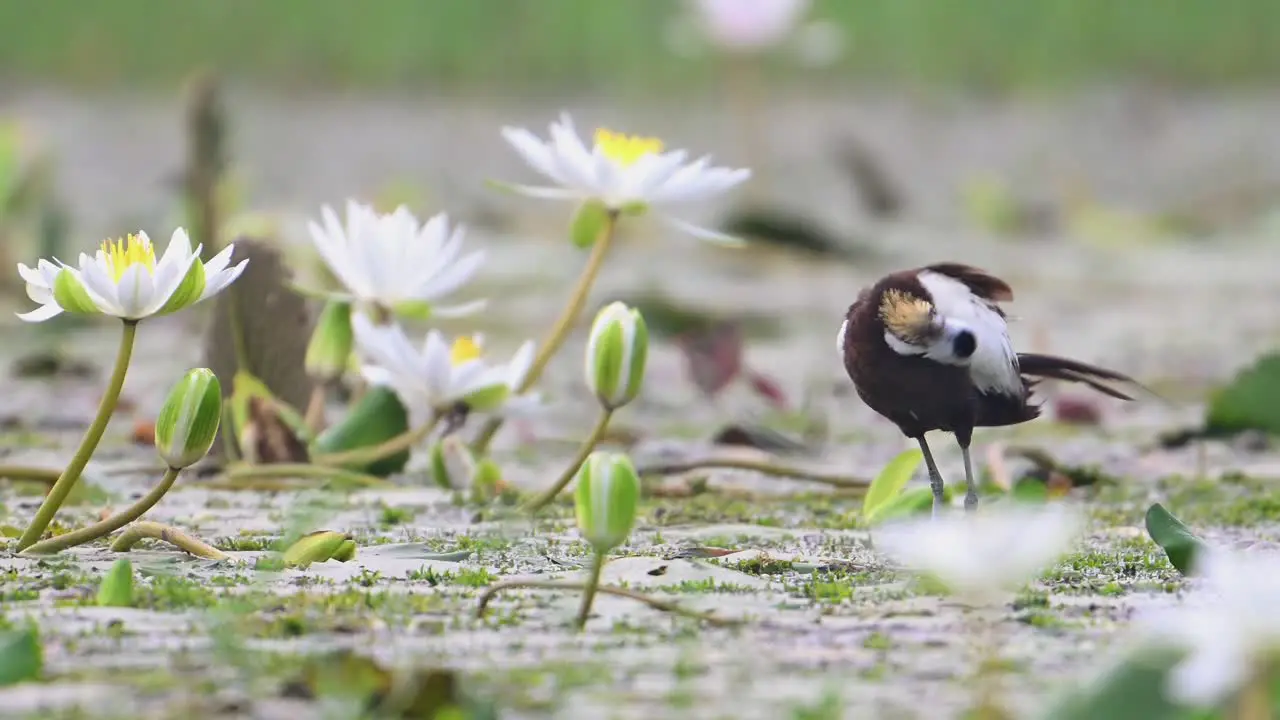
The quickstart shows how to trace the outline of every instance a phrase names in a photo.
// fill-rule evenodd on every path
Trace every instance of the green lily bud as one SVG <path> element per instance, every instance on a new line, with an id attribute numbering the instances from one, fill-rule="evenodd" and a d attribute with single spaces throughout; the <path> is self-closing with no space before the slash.
<path id="1" fill-rule="evenodd" d="M 635 398 L 641 388 L 647 359 L 648 341 L 647 327 L 639 311 L 618 302 L 613 302 L 602 309 L 597 315 L 592 325 L 586 349 L 585 368 L 586 384 L 606 409 L 614 410 L 625 405 Z"/>
<path id="2" fill-rule="evenodd" d="M 577 472 L 575 497 L 576 515 L 580 533 L 592 545 L 596 552 L 602 555 L 623 543 L 628 537 L 636 518 L 639 495 L 639 480 L 635 469 L 628 455 L 603 451 L 596 451 L 591 453 Z"/>
<path id="3" fill-rule="evenodd" d="M 222 400 L 220 384 L 213 372 L 205 368 L 197 368 L 190 371 L 171 389 L 157 417 L 155 428 L 155 443 L 158 454 L 171 468 L 180 469 L 190 466 L 204 457 L 211 448 L 218 430 L 222 413 Z"/>
<path id="4" fill-rule="evenodd" d="M 344 301 L 330 300 L 324 307 L 317 321 L 308 345 L 305 357 L 305 370 L 310 377 L 323 382 L 336 381 L 346 370 L 352 355 L 353 341 L 353 334 L 351 322 L 351 304 Z"/>
<path id="5" fill-rule="evenodd" d="M 470 486 L 476 473 L 476 464 L 473 456 L 464 442 L 455 435 L 449 435 L 433 445 L 430 452 L 430 471 L 433 478 L 440 487 L 447 490 L 462 490 Z"/>

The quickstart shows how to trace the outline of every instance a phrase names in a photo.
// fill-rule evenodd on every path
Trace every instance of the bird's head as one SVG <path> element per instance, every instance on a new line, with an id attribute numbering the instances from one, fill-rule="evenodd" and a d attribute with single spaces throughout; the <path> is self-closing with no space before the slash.
<path id="1" fill-rule="evenodd" d="M 878 312 L 887 333 L 904 347 L 917 348 L 931 357 L 955 364 L 966 364 L 976 349 L 976 336 L 966 324 L 940 315 L 932 302 L 907 291 L 898 289 L 889 289 L 882 296 Z"/>

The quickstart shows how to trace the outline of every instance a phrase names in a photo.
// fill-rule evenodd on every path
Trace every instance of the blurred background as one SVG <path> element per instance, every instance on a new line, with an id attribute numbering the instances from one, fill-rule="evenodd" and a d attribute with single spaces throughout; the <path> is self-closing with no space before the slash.
<path id="1" fill-rule="evenodd" d="M 503 125 L 522 125 L 542 134 L 561 110 L 571 111 L 581 131 L 600 126 L 649 135 L 756 173 L 747 188 L 683 216 L 741 233 L 753 241 L 746 251 L 712 248 L 639 222 L 606 270 L 594 300 L 623 296 L 665 309 L 661 328 L 673 342 L 668 365 L 672 378 L 706 338 L 740 338 L 749 360 L 789 398 L 845 383 L 830 347 L 845 308 L 861 286 L 885 271 L 941 260 L 967 261 L 1003 275 L 1017 290 L 1015 341 L 1027 349 L 1061 352 L 1119 368 L 1176 392 L 1194 393 L 1274 342 L 1280 197 L 1280 4 L 1270 0 L 813 0 L 611 0 L 292 0 L 177 3 L 154 0 L 0 2 L 0 194 L 7 198 L 0 228 L 5 263 L 91 249 L 100 239 L 141 227 L 162 238 L 174 224 L 192 223 L 192 186 L 216 187 L 217 235 L 223 241 L 249 232 L 305 248 L 305 220 L 350 196 L 430 214 L 443 210 L 472 227 L 470 244 L 489 248 L 491 261 L 477 292 L 494 299 L 481 324 L 503 344 L 539 334 L 562 304 L 565 282 L 581 267 L 581 253 L 563 241 L 568 208 L 500 194 L 484 181 L 534 179 L 498 134 Z M 716 393 L 716 382 L 689 373 L 703 392 Z"/>

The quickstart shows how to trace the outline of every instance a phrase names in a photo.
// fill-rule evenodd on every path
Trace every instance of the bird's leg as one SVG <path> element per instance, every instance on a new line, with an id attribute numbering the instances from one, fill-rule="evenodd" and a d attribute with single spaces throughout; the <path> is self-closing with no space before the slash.
<path id="1" fill-rule="evenodd" d="M 944 481 L 939 471 L 923 434 L 916 438 L 920 447 L 928 470 L 933 498 L 932 509 L 932 517 L 937 518 L 940 514 L 944 505 Z"/>
<path id="2" fill-rule="evenodd" d="M 966 512 L 972 512 L 976 509 L 978 502 L 977 483 L 973 473 L 970 450 L 972 435 L 972 431 L 957 430 L 955 434 L 962 452 L 966 481 L 966 490 L 964 504 Z"/>
<path id="3" fill-rule="evenodd" d="M 977 484 L 973 474 L 970 453 L 970 448 L 968 444 L 963 444 L 961 447 L 966 477 L 966 491 L 964 504 L 966 512 L 973 512 L 976 508 L 978 503 Z"/>

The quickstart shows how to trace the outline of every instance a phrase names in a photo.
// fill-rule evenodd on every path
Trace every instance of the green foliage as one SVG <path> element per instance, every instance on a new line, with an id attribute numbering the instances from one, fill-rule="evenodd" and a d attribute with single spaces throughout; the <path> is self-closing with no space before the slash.
<path id="1" fill-rule="evenodd" d="M 880 514 L 891 506 L 899 496 L 918 468 L 923 459 L 922 450 L 911 448 L 900 453 L 887 464 L 872 482 L 864 499 L 862 511 L 864 516 L 869 523 L 874 523 L 881 519 Z"/>
<path id="2" fill-rule="evenodd" d="M 312 452 L 329 454 L 360 448 L 373 447 L 409 431 L 409 420 L 407 410 L 393 391 L 384 387 L 370 387 L 357 403 L 350 407 L 342 421 L 330 427 L 317 438 Z M 411 453 L 407 450 L 364 465 L 357 464 L 347 465 L 349 469 L 383 477 L 402 471 L 409 459 Z"/>
<path id="3" fill-rule="evenodd" d="M 1148 508 L 1145 518 L 1146 529 L 1152 540 L 1164 550 L 1171 564 L 1185 575 L 1190 574 L 1197 556 L 1206 549 L 1204 542 L 1192 533 L 1190 529 L 1169 512 L 1161 504 L 1157 503 Z"/>
<path id="4" fill-rule="evenodd" d="M 381 0 L 352 13 L 344 0 L 225 0 L 215 3 L 157 3 L 152 0 L 114 0 L 109 3 L 43 0 L 34 14 L 25 3 L 0 3 L 0 28 L 11 29 L 0 43 L 0 64 L 10 76 L 33 80 L 48 78 L 87 84 L 142 81 L 169 87 L 198 64 L 216 67 L 234 77 L 344 86 L 425 86 L 439 89 L 508 87 L 522 89 L 617 86 L 664 91 L 713 87 L 714 57 L 682 58 L 664 47 L 665 28 L 681 4 L 674 0 L 603 2 L 596 0 L 544 0 L 512 6 L 511 0 Z M 1280 26 L 1280 5 L 1272 0 L 1180 0 L 1172 12 L 1167 0 L 972 0 L 963 4 L 928 0 L 815 0 L 812 16 L 835 22 L 850 41 L 850 49 L 829 73 L 841 83 L 864 76 L 888 85 L 978 83 L 988 87 L 1041 87 L 1144 74 L 1174 83 L 1270 80 L 1280 68 L 1280 48 L 1271 29 Z"/>
<path id="5" fill-rule="evenodd" d="M 1214 393 L 1208 406 L 1205 429 L 1210 434 L 1230 434 L 1247 430 L 1258 430 L 1273 434 L 1280 434 L 1280 353 L 1273 353 L 1264 356 L 1251 366 L 1238 373 L 1232 381 Z"/>
<path id="6" fill-rule="evenodd" d="M 43 671 L 43 650 L 37 629 L 33 625 L 24 629 L 0 634 L 0 687 L 39 679 Z"/>
<path id="7" fill-rule="evenodd" d="M 131 561 L 127 558 L 120 558 L 113 564 L 104 577 L 99 587 L 97 602 L 99 606 L 124 607 L 132 607 L 134 600 L 134 594 L 133 571 Z"/>

